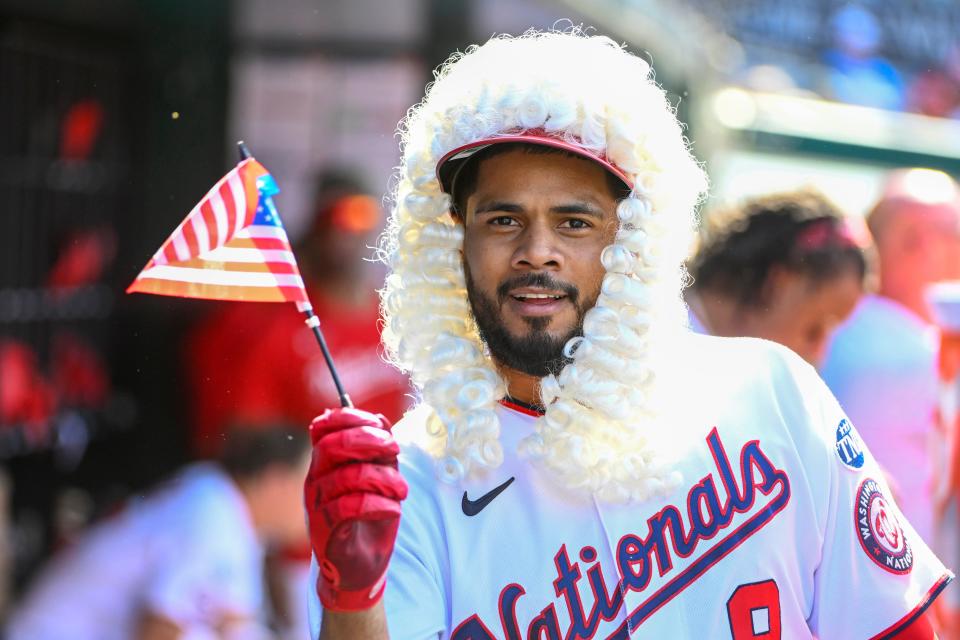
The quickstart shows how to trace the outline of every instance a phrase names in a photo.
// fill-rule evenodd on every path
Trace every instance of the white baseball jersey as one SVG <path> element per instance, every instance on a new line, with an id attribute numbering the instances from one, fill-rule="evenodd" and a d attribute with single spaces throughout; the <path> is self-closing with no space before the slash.
<path id="1" fill-rule="evenodd" d="M 435 479 L 433 460 L 413 444 L 404 446 L 400 468 L 410 487 L 387 580 L 385 603 L 391 639 L 538 640 L 605 638 L 859 639 L 887 637 L 914 621 L 952 577 L 898 512 L 871 456 L 813 369 L 783 347 L 753 339 L 724 339 L 693 335 L 677 353 L 677 371 L 663 373 L 677 393 L 673 412 L 664 424 L 684 446 L 676 467 L 684 479 L 675 491 L 638 504 L 612 505 L 566 491 L 535 464 L 516 453 L 516 444 L 533 430 L 537 416 L 514 406 L 499 408 L 506 459 L 500 468 L 452 487 Z M 422 414 L 415 411 L 398 426 L 398 435 L 422 429 Z"/>

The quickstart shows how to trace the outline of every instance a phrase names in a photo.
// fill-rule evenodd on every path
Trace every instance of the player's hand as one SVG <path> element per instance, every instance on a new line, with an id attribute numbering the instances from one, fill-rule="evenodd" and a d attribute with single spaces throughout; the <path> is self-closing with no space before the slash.
<path id="1" fill-rule="evenodd" d="M 312 549 L 320 568 L 316 589 L 323 607 L 331 611 L 360 611 L 374 606 L 383 595 L 387 567 L 395 543 L 401 513 L 400 502 L 407 496 L 407 485 L 397 469 L 398 445 L 390 433 L 391 424 L 386 418 L 353 408 L 328 410 L 312 422 L 310 429 L 313 451 L 312 461 L 305 483 L 305 497 Z"/>

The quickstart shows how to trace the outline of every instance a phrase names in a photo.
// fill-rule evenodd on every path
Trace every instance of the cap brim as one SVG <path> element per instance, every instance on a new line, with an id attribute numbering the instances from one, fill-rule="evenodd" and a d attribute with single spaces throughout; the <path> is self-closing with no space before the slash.
<path id="1" fill-rule="evenodd" d="M 494 145 L 512 143 L 519 143 L 557 148 L 567 152 L 597 163 L 624 183 L 628 188 L 632 188 L 632 182 L 625 173 L 605 158 L 577 145 L 562 139 L 546 135 L 539 135 L 532 133 L 495 136 L 489 138 L 478 140 L 456 148 L 444 155 L 437 164 L 436 175 L 444 192 L 452 195 L 452 188 L 456 176 L 466 161 L 480 151 Z"/>

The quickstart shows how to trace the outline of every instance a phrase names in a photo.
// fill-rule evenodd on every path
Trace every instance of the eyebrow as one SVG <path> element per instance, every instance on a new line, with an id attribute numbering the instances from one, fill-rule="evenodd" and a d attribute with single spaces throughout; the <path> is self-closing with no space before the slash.
<path id="1" fill-rule="evenodd" d="M 604 212 L 597 206 L 588 202 L 578 201 L 551 207 L 549 211 L 555 214 L 576 214 L 585 215 L 599 219 L 604 219 Z M 491 212 L 520 213 L 524 211 L 523 207 L 515 202 L 495 200 L 479 204 L 474 213 L 478 215 Z"/>

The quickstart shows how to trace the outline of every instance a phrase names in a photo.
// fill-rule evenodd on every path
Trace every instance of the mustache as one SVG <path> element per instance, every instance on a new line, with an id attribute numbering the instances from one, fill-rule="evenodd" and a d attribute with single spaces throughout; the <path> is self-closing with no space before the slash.
<path id="1" fill-rule="evenodd" d="M 558 280 L 546 273 L 528 273 L 512 277 L 500 284 L 497 289 L 498 303 L 503 304 L 511 290 L 522 287 L 535 287 L 562 291 L 575 306 L 579 298 L 579 289 L 573 284 Z"/>

